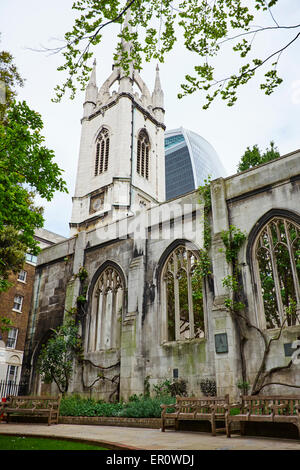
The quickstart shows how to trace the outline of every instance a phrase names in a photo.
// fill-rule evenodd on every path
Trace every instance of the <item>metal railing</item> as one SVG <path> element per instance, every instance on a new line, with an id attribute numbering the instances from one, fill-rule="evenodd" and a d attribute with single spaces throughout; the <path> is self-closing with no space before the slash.
<path id="1" fill-rule="evenodd" d="M 8 381 L 1 380 L 0 383 L 0 399 L 5 398 L 10 395 L 14 395 L 15 396 L 20 395 L 24 395 L 25 393 L 26 387 L 26 383 L 22 382 Z"/>

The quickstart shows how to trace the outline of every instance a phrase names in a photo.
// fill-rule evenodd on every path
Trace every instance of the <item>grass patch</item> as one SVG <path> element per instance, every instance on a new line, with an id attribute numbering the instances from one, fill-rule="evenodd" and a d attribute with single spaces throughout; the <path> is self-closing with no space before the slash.
<path id="1" fill-rule="evenodd" d="M 36 437 L 30 437 L 9 435 L 0 435 L 0 450 L 108 450 L 103 447 L 82 442 L 68 441 L 67 440 L 51 439 Z"/>

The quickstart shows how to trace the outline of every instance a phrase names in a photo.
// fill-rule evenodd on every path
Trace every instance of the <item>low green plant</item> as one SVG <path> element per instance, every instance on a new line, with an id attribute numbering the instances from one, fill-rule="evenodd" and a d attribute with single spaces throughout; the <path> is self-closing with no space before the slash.
<path id="1" fill-rule="evenodd" d="M 134 399 L 125 404 L 122 409 L 118 414 L 118 416 L 126 417 L 143 418 L 160 418 L 162 410 L 160 404 L 169 404 L 171 405 L 175 403 L 176 398 L 169 395 L 162 396 L 152 398 L 141 395 L 141 396 Z M 170 406 L 170 410 L 173 408 Z"/>
<path id="2" fill-rule="evenodd" d="M 67 396 L 62 398 L 60 408 L 60 416 L 82 416 L 91 417 L 98 416 L 109 417 L 118 416 L 122 417 L 153 418 L 161 416 L 161 404 L 168 404 L 172 405 L 175 401 L 175 398 L 169 395 L 162 395 L 152 398 L 142 395 L 139 396 L 135 394 L 129 398 L 127 403 L 122 402 L 118 403 L 108 403 L 90 398 L 85 398 L 78 396 Z"/>
<path id="3" fill-rule="evenodd" d="M 122 409 L 123 405 L 122 403 L 106 403 L 102 401 L 98 401 L 94 399 L 75 396 L 67 396 L 62 398 L 60 408 L 60 416 L 86 416 L 90 417 L 95 416 L 104 416 L 106 417 L 117 416 Z"/>
<path id="4" fill-rule="evenodd" d="M 242 380 L 237 383 L 237 387 L 241 390 L 243 394 L 247 394 L 250 387 L 250 384 L 246 381 L 242 381 Z"/>

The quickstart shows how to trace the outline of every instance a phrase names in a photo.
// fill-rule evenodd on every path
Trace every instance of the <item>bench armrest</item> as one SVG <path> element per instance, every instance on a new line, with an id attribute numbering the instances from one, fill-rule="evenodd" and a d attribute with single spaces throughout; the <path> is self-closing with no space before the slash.
<path id="1" fill-rule="evenodd" d="M 233 408 L 241 407 L 241 403 L 237 402 L 239 403 L 225 404 L 223 405 L 225 409 L 228 409 L 229 410 Z"/>
<path id="2" fill-rule="evenodd" d="M 179 407 L 179 405 L 178 405 L 174 403 L 175 404 L 162 404 L 159 406 L 163 409 L 171 408 L 175 408 L 178 409 Z"/>
<path id="3" fill-rule="evenodd" d="M 174 403 L 175 404 L 161 404 L 160 406 L 162 409 L 161 416 L 164 417 L 166 413 L 167 408 L 175 408 L 176 411 L 178 411 L 179 407 L 178 405 Z"/>
<path id="4" fill-rule="evenodd" d="M 211 410 L 214 411 L 217 409 L 223 409 L 227 410 L 228 408 L 227 404 L 219 403 L 217 404 L 211 404 L 210 407 Z"/>

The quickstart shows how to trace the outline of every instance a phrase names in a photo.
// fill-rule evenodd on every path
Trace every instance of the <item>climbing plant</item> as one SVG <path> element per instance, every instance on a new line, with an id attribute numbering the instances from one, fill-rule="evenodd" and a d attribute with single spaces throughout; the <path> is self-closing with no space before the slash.
<path id="1" fill-rule="evenodd" d="M 224 303 L 230 312 L 235 323 L 239 334 L 242 371 L 242 380 L 239 381 L 238 386 L 245 394 L 250 386 L 247 380 L 247 362 L 245 356 L 245 344 L 249 339 L 248 328 L 255 330 L 260 336 L 263 342 L 264 348 L 262 358 L 253 381 L 251 394 L 256 395 L 265 387 L 272 384 L 283 385 L 289 387 L 300 388 L 300 386 L 285 383 L 267 381 L 272 374 L 290 368 L 293 364 L 292 358 L 287 365 L 279 366 L 267 370 L 267 360 L 269 356 L 273 342 L 278 341 L 281 337 L 284 328 L 290 320 L 290 317 L 296 314 L 295 306 L 292 302 L 287 310 L 286 308 L 286 315 L 282 322 L 278 333 L 271 338 L 259 327 L 251 323 L 246 312 L 246 305 L 242 298 L 243 288 L 240 278 L 240 272 L 237 261 L 239 251 L 246 239 L 246 235 L 234 226 L 230 226 L 228 230 L 222 232 L 221 237 L 225 247 L 225 255 L 227 263 L 232 267 L 232 275 L 226 276 L 223 280 L 223 285 L 228 289 L 230 296 L 225 299 Z M 264 283 L 264 297 L 269 298 L 271 295 L 272 284 Z"/>
<path id="2" fill-rule="evenodd" d="M 52 335 L 46 344 L 42 345 L 37 364 L 37 369 L 41 376 L 42 380 L 46 383 L 50 383 L 55 382 L 60 392 L 65 394 L 68 390 L 73 370 L 73 360 L 74 356 L 81 348 L 81 339 L 79 335 L 79 327 L 75 320 L 74 311 L 71 311 L 66 313 L 63 324 L 56 329 L 52 329 Z"/>

